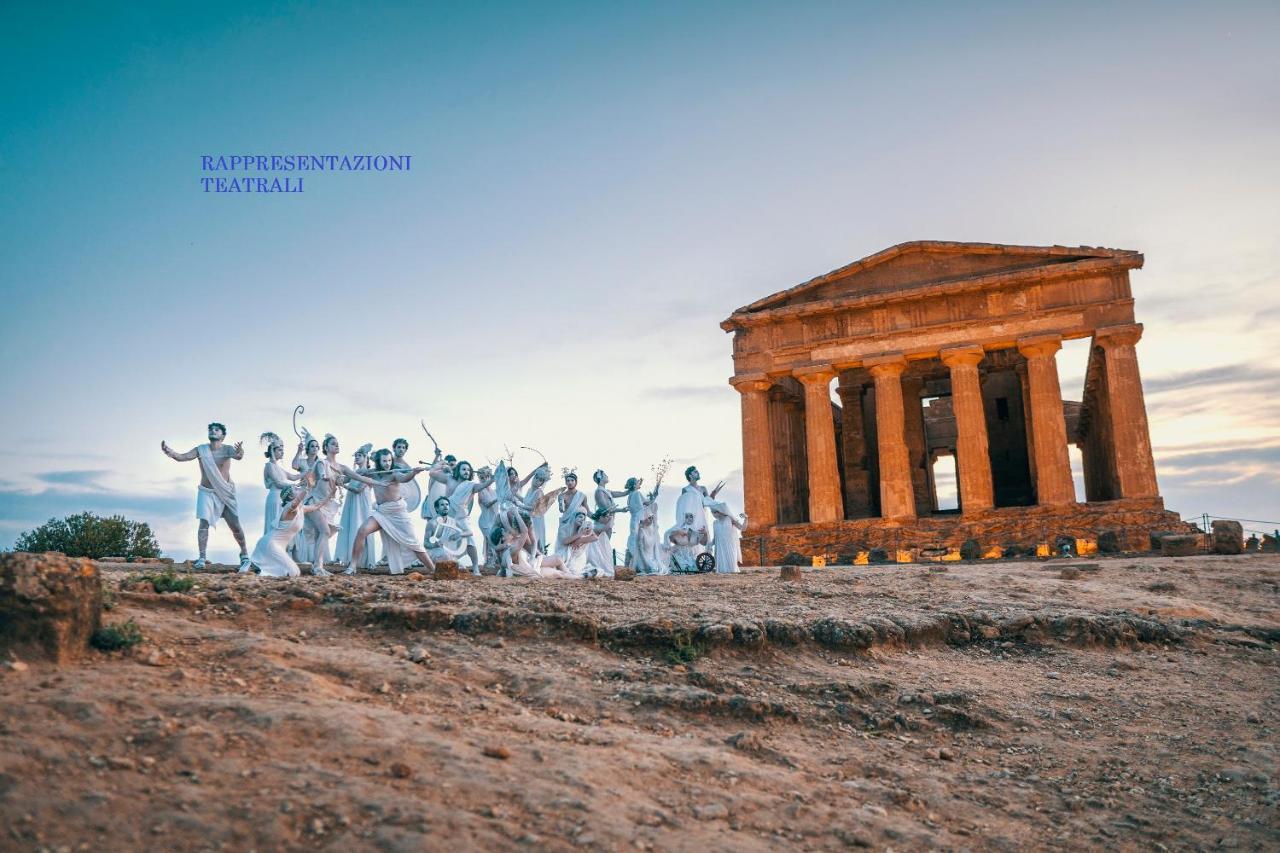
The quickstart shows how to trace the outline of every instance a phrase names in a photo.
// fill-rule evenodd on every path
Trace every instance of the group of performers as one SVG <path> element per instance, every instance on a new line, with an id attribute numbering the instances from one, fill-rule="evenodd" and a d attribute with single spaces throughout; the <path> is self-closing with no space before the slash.
<path id="1" fill-rule="evenodd" d="M 227 445 L 225 425 L 210 423 L 207 443 L 180 454 L 161 442 L 163 453 L 178 461 L 199 460 L 202 474 L 197 494 L 199 569 L 205 566 L 209 529 L 224 518 L 240 548 L 240 571 L 279 577 L 298 576 L 304 563 L 313 575 L 329 576 L 328 566 L 349 575 L 378 565 L 370 535 L 381 533 L 382 561 L 393 575 L 416 566 L 433 569 L 437 561 L 468 562 L 472 572 L 512 577 L 574 578 L 613 576 L 616 564 L 612 541 L 616 516 L 625 513 L 630 522 L 623 564 L 641 574 L 693 573 L 713 567 L 716 572 L 738 572 L 741 536 L 747 520 L 717 497 L 723 482 L 708 492 L 695 465 L 686 469 L 674 525 L 659 536 L 657 498 L 667 463 L 658 467 L 652 491 L 642 492 L 643 478 L 629 477 L 623 490 L 612 490 L 604 469 L 593 472 L 595 490 L 590 503 L 573 468 L 562 468 L 563 486 L 547 489 L 553 474 L 545 459 L 522 479 L 508 455 L 495 466 L 474 467 L 437 447 L 431 464 L 407 462 L 408 440 L 397 437 L 391 448 L 374 451 L 369 443 L 356 450 L 349 466 L 338 461 L 339 441 L 330 434 L 319 440 L 304 431 L 289 468 L 284 467 L 285 443 L 275 432 L 263 433 L 265 502 L 263 534 L 251 554 L 247 549 L 229 464 L 244 457 L 243 442 Z M 560 513 L 553 539 L 548 536 L 546 514 L 554 503 Z M 419 539 L 411 514 L 420 502 L 426 533 Z M 416 479 L 426 474 L 426 495 Z M 471 521 L 477 502 L 480 508 L 478 522 Z"/>

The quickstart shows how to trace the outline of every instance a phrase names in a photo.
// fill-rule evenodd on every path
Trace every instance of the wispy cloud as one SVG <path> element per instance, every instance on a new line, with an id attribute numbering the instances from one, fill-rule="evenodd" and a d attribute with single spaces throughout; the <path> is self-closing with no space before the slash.
<path id="1" fill-rule="evenodd" d="M 105 491 L 104 487 L 100 485 L 100 480 L 112 472 L 104 469 L 83 469 L 81 470 L 68 470 L 40 473 L 35 475 L 35 479 L 43 483 L 56 487 L 63 487 L 70 486 L 88 490 Z"/>
<path id="2" fill-rule="evenodd" d="M 643 392 L 643 396 L 649 399 L 654 400 L 696 403 L 711 402 L 722 402 L 728 399 L 735 393 L 727 383 L 722 385 L 696 385 L 659 387 L 647 389 Z"/>

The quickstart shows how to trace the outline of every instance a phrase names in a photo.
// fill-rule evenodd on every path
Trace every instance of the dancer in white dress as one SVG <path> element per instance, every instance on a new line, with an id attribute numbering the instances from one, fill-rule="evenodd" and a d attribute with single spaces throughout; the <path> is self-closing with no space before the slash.
<path id="1" fill-rule="evenodd" d="M 591 562 L 600 569 L 601 574 L 610 577 L 614 576 L 615 560 L 612 544 L 612 537 L 617 512 L 628 512 L 628 507 L 619 507 L 614 500 L 618 497 L 629 497 L 631 491 L 617 491 L 608 489 L 609 478 L 603 469 L 597 469 L 592 476 L 596 485 L 594 496 L 596 507 L 593 517 L 599 537 L 593 545 L 591 557 Z"/>
<path id="2" fill-rule="evenodd" d="M 323 566 L 332 562 L 330 540 L 339 529 L 339 514 L 341 510 L 341 497 L 339 477 L 345 467 L 338 463 L 336 457 L 340 449 L 338 441 L 333 435 L 326 435 L 320 447 L 324 456 L 316 461 L 311 469 L 315 482 L 307 499 L 307 504 L 320 507 L 315 511 L 308 513 L 304 531 L 308 541 L 308 551 L 312 557 L 311 574 L 318 576 L 326 576 L 330 574 Z"/>
<path id="3" fill-rule="evenodd" d="M 708 499 L 705 504 L 712 514 L 714 535 L 713 548 L 716 573 L 738 573 L 741 560 L 741 551 L 740 546 L 741 532 L 746 526 L 746 515 L 735 516 L 726 502 Z"/>
<path id="4" fill-rule="evenodd" d="M 544 463 L 534 470 L 531 476 L 531 484 L 523 499 L 531 514 L 531 527 L 536 543 L 536 551 L 543 554 L 547 553 L 548 547 L 545 516 L 554 498 L 563 491 L 563 488 L 555 489 L 549 494 L 543 490 L 552 475 L 550 467 Z"/>
<path id="5" fill-rule="evenodd" d="M 160 447 L 165 454 L 176 461 L 189 461 L 198 458 L 201 469 L 201 482 L 198 488 L 196 514 L 199 520 L 198 535 L 199 558 L 194 565 L 197 569 L 205 567 L 209 529 L 224 517 L 240 549 L 240 561 L 242 568 L 249 558 L 239 518 L 234 484 L 230 476 L 230 461 L 244 458 L 242 442 L 237 442 L 233 448 L 225 446 L 226 428 L 222 423 L 209 423 L 207 431 L 208 443 L 199 445 L 184 453 L 176 453 L 163 440 Z"/>
<path id="6" fill-rule="evenodd" d="M 358 564 L 362 557 L 367 537 L 372 533 L 380 531 L 391 574 L 400 574 L 411 565 L 415 557 L 427 568 L 434 571 L 434 561 L 420 543 L 404 500 L 401 496 L 400 486 L 428 469 L 425 465 L 406 470 L 393 468 L 393 452 L 384 448 L 373 453 L 374 467 L 368 475 L 348 469 L 345 473 L 350 477 L 373 488 L 376 504 L 370 517 L 357 532 L 353 548 L 353 560 Z"/>
<path id="7" fill-rule="evenodd" d="M 275 530 L 282 509 L 281 490 L 301 478 L 301 474 L 291 473 L 280 464 L 284 454 L 284 441 L 274 432 L 265 432 L 260 437 L 260 441 L 266 443 L 265 457 L 267 461 L 264 466 L 263 481 L 267 492 L 264 509 L 264 522 L 263 531 L 264 535 L 271 533 Z"/>
<path id="8" fill-rule="evenodd" d="M 358 569 L 372 569 L 377 565 L 372 545 L 366 548 L 359 565 L 352 562 L 353 549 L 356 533 L 372 514 L 373 504 L 368 485 L 348 477 L 342 485 L 346 492 L 335 549 L 338 562 L 346 566 L 343 574 L 356 574 Z M 371 464 L 370 455 L 373 445 L 365 444 L 354 453 L 354 471 L 365 473 Z"/>
<path id="9" fill-rule="evenodd" d="M 633 477 L 626 482 L 627 508 L 629 515 L 629 530 L 624 562 L 627 567 L 636 568 L 639 550 L 639 530 L 649 506 L 655 503 L 661 484 L 656 485 L 653 491 L 648 496 L 639 490 L 644 479 Z"/>
<path id="10" fill-rule="evenodd" d="M 707 489 L 699 484 L 700 474 L 696 466 L 690 466 L 684 471 L 687 482 L 678 499 L 676 511 L 677 526 L 682 523 L 688 513 L 694 516 L 694 525 L 699 532 L 698 541 L 693 545 L 695 556 L 704 552 L 710 540 L 708 515 L 704 505 L 704 499 L 708 497 L 714 499 L 725 483 L 720 483 L 708 494 Z"/>
<path id="11" fill-rule="evenodd" d="M 571 577 L 560 558 L 555 555 L 543 555 L 536 550 L 536 541 L 529 523 L 528 512 L 518 508 L 513 508 L 501 514 L 498 524 L 494 527 L 491 539 L 497 553 L 500 575 L 508 577 L 556 578 Z"/>
<path id="12" fill-rule="evenodd" d="M 248 563 L 240 568 L 242 572 L 249 570 L 251 566 L 264 576 L 281 578 L 300 576 L 300 570 L 286 549 L 303 527 L 305 515 L 318 510 L 320 505 L 303 505 L 308 490 L 303 484 L 285 486 L 281 493 L 282 511 L 275 528 L 265 532 L 258 542 Z"/>
<path id="13" fill-rule="evenodd" d="M 302 439 L 299 443 L 291 465 L 300 476 L 304 477 L 313 470 L 319 460 L 320 442 L 304 429 Z M 300 563 L 312 563 L 314 556 L 311 550 L 311 542 L 304 527 L 299 533 L 291 547 L 294 559 Z"/>
<path id="14" fill-rule="evenodd" d="M 657 520 L 658 501 L 654 500 L 644 506 L 636 535 L 637 543 L 634 567 L 638 573 L 645 574 L 665 575 L 670 573 L 671 565 L 669 550 L 662 542 Z"/>
<path id="15" fill-rule="evenodd" d="M 575 533 L 577 525 L 577 515 L 580 511 L 586 516 L 586 495 L 577 489 L 578 479 L 575 470 L 563 469 L 564 484 L 563 491 L 556 497 L 559 516 L 555 548 L 556 553 L 565 563 L 569 561 L 568 541 Z"/>
<path id="16" fill-rule="evenodd" d="M 598 539 L 599 535 L 584 509 L 578 509 L 569 518 L 567 526 L 562 521 L 561 528 L 565 532 L 563 554 L 558 548 L 557 553 L 563 564 L 563 570 L 568 576 L 580 578 L 594 576 L 599 569 L 590 563 L 590 550 L 593 543 Z"/>

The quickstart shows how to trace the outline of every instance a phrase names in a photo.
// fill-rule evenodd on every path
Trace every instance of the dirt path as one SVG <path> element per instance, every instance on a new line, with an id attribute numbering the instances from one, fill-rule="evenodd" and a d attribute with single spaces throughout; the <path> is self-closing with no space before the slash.
<path id="1" fill-rule="evenodd" d="M 94 654 L 74 666 L 36 664 L 0 677 L 0 850 L 565 848 L 706 850 L 801 848 L 986 849 L 1094 847 L 1276 849 L 1280 844 L 1276 745 L 1280 722 L 1280 557 L 1112 559 L 1067 580 L 1054 563 L 866 567 L 814 570 L 800 583 L 783 583 L 772 569 L 731 576 L 558 583 L 486 579 L 438 582 L 367 576 L 285 582 L 210 572 L 186 595 L 117 592 L 108 622 L 136 619 L 148 641 L 127 653 Z M 115 590 L 126 570 L 103 565 Z"/>

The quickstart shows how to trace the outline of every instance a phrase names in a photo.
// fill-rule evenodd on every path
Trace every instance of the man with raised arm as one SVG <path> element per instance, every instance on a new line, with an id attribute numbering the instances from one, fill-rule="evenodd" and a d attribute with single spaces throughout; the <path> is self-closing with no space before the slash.
<path id="1" fill-rule="evenodd" d="M 352 548 L 352 564 L 358 564 L 362 556 L 367 538 L 372 533 L 381 531 L 391 574 L 400 574 L 411 565 L 415 556 L 427 569 L 434 570 L 433 560 L 419 542 L 399 487 L 429 468 L 424 466 L 407 469 L 394 468 L 393 453 L 385 448 L 373 453 L 374 469 L 361 471 L 343 467 L 342 471 L 350 478 L 373 488 L 376 504 L 369 518 L 356 533 Z"/>
<path id="2" fill-rule="evenodd" d="M 684 471 L 687 483 L 681 492 L 677 502 L 676 513 L 677 527 L 686 522 L 689 515 L 693 515 L 693 525 L 698 534 L 692 545 L 695 557 L 704 552 L 710 540 L 710 527 L 704 502 L 706 498 L 714 499 L 725 484 L 722 480 L 709 494 L 705 487 L 700 484 L 700 473 L 696 466 L 691 465 Z"/>
<path id="3" fill-rule="evenodd" d="M 234 484 L 230 476 L 230 460 L 242 460 L 244 453 L 241 441 L 230 447 L 225 446 L 226 428 L 223 424 L 215 422 L 208 425 L 208 443 L 199 445 L 184 453 L 179 453 L 171 449 L 164 440 L 161 444 L 162 451 L 174 461 L 188 461 L 198 459 L 201 467 L 201 481 L 197 491 L 196 515 L 199 520 L 198 536 L 199 558 L 193 566 L 199 570 L 205 567 L 210 525 L 215 527 L 219 519 L 225 519 L 240 549 L 240 562 L 242 570 L 249 560 L 244 535 L 239 519 Z"/>

